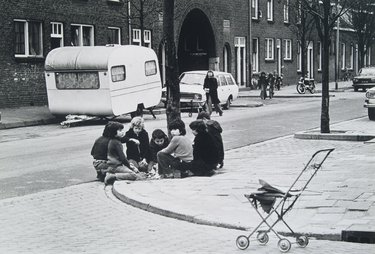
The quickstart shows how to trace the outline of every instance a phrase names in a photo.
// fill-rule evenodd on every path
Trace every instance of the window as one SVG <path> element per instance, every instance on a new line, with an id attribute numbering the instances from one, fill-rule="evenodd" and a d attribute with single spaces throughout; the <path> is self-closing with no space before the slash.
<path id="1" fill-rule="evenodd" d="M 233 79 L 234 78 L 230 75 L 226 75 L 225 77 L 227 81 L 227 84 L 231 86 L 232 85 L 236 85 L 236 84 Z"/>
<path id="2" fill-rule="evenodd" d="M 147 47 L 151 48 L 151 31 L 149 30 L 144 30 L 144 46 Z"/>
<path id="3" fill-rule="evenodd" d="M 259 17 L 259 3 L 258 1 L 260 0 L 251 0 L 251 11 L 252 19 L 258 19 Z"/>
<path id="4" fill-rule="evenodd" d="M 257 38 L 253 38 L 252 45 L 252 68 L 253 72 L 259 72 L 259 39 Z"/>
<path id="5" fill-rule="evenodd" d="M 121 29 L 117 27 L 108 27 L 107 32 L 107 44 L 121 44 Z"/>
<path id="6" fill-rule="evenodd" d="M 318 42 L 317 43 L 317 48 L 318 54 L 317 52 L 318 64 L 318 71 L 321 71 L 322 69 L 322 46 L 320 41 Z"/>
<path id="7" fill-rule="evenodd" d="M 71 24 L 71 45 L 74 46 L 93 46 L 94 44 L 94 30 L 93 26 L 89 25 Z"/>
<path id="8" fill-rule="evenodd" d="M 354 66 L 354 47 L 355 46 L 351 45 L 350 56 L 349 65 L 349 69 L 352 70 L 353 70 Z"/>
<path id="9" fill-rule="evenodd" d="M 236 37 L 234 38 L 234 42 L 236 57 L 236 76 L 238 84 L 243 85 L 246 83 L 246 38 L 244 37 Z"/>
<path id="10" fill-rule="evenodd" d="M 153 61 L 146 61 L 145 64 L 145 75 L 148 76 L 155 75 L 157 72 L 157 68 L 156 61 L 152 60 Z"/>
<path id="11" fill-rule="evenodd" d="M 265 60 L 274 60 L 274 39 L 270 38 L 266 38 L 265 41 Z"/>
<path id="12" fill-rule="evenodd" d="M 63 72 L 59 73 L 55 74 L 56 85 L 57 89 L 99 89 L 99 77 L 98 72 Z"/>
<path id="13" fill-rule="evenodd" d="M 61 23 L 55 22 L 51 22 L 51 39 L 50 37 L 51 49 L 52 49 L 60 47 L 63 47 L 63 24 Z"/>
<path id="14" fill-rule="evenodd" d="M 41 22 L 21 20 L 14 20 L 15 40 L 15 57 L 43 56 L 42 31 L 42 24 Z"/>
<path id="15" fill-rule="evenodd" d="M 300 72 L 302 71 L 302 59 L 301 48 L 301 44 L 302 43 L 298 42 L 297 49 L 298 49 L 297 54 L 297 71 Z"/>
<path id="16" fill-rule="evenodd" d="M 284 41 L 285 49 L 284 56 L 284 60 L 292 60 L 292 41 L 289 39 L 285 39 Z"/>
<path id="17" fill-rule="evenodd" d="M 125 80 L 126 76 L 125 66 L 121 65 L 123 66 L 113 66 L 111 69 L 111 74 L 112 82 L 116 82 Z"/>
<path id="18" fill-rule="evenodd" d="M 222 75 L 219 76 L 220 86 L 226 86 L 227 84 L 226 78 Z"/>
<path id="19" fill-rule="evenodd" d="M 289 23 L 289 0 L 285 0 L 283 11 L 284 11 L 284 23 Z"/>
<path id="20" fill-rule="evenodd" d="M 341 52 L 341 69 L 344 70 L 346 69 L 346 47 L 345 43 L 341 43 L 341 50 L 340 48 Z"/>
<path id="21" fill-rule="evenodd" d="M 369 66 L 371 65 L 371 47 L 369 47 L 367 51 L 367 54 L 365 56 L 367 60 L 366 62 L 368 67 Z"/>
<path id="22" fill-rule="evenodd" d="M 132 44 L 135 45 L 141 45 L 141 30 L 139 29 L 133 29 L 132 32 Z"/>
<path id="23" fill-rule="evenodd" d="M 269 21 L 273 21 L 273 0 L 267 0 L 267 20 Z"/>

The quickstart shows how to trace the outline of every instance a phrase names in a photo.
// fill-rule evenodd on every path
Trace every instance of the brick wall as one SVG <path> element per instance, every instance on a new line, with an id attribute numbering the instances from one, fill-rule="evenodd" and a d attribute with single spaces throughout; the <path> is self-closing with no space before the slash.
<path id="1" fill-rule="evenodd" d="M 26 0 L 24 1 L 11 1 L 2 3 L 2 10 L 0 16 L 1 23 L 5 25 L 0 27 L 0 108 L 25 106 L 34 105 L 47 105 L 47 99 L 44 75 L 44 61 L 46 56 L 51 49 L 50 38 L 51 31 L 50 22 L 59 22 L 63 23 L 64 29 L 64 45 L 69 46 L 71 42 L 70 27 L 70 23 L 94 25 L 94 41 L 95 45 L 106 45 L 106 37 L 107 27 L 112 26 L 121 28 L 122 44 L 128 44 L 127 11 L 127 6 L 124 2 L 117 3 L 104 0 L 44 0 L 36 1 Z M 43 38 L 43 57 L 39 58 L 19 58 L 15 57 L 15 42 L 14 19 L 31 20 L 42 22 Z"/>

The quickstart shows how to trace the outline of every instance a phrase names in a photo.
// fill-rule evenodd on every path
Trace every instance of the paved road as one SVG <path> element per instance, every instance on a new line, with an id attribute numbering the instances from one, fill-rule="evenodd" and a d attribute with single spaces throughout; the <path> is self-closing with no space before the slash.
<path id="1" fill-rule="evenodd" d="M 113 197 L 109 188 L 104 190 L 102 184 L 96 182 L 83 184 L 0 201 L 0 253 L 50 254 L 71 253 L 164 253 L 260 253 L 279 253 L 276 245 L 278 239 L 272 238 L 267 246 L 260 246 L 252 241 L 249 248 L 245 251 L 239 251 L 235 245 L 235 238 L 244 232 L 207 226 L 203 226 L 176 220 L 148 213 L 126 205 Z M 309 246 L 304 249 L 293 246 L 290 253 L 372 253 L 369 245 L 339 242 L 311 240 Z"/>
<path id="2" fill-rule="evenodd" d="M 0 163 L 1 167 L 0 174 L 0 199 L 10 197 L 21 196 L 26 194 L 78 184 L 95 180 L 95 173 L 91 165 L 90 150 L 94 140 L 102 133 L 103 125 L 90 125 L 68 128 L 63 128 L 58 125 L 42 126 L 2 130 L 0 137 Z M 318 127 L 320 122 L 320 98 L 276 98 L 264 101 L 265 106 L 256 108 L 233 108 L 225 112 L 223 117 L 214 115 L 213 118 L 220 121 L 224 130 L 223 136 L 226 149 L 240 147 L 311 128 Z M 338 93 L 331 100 L 331 122 L 335 122 L 354 118 L 365 115 L 366 111 L 362 106 L 364 93 L 344 92 Z M 165 128 L 166 122 L 164 115 L 159 115 L 156 121 L 149 116 L 146 117 L 146 129 L 150 132 L 156 128 Z M 194 119 L 184 114 L 184 120 L 187 124 Z M 260 100 L 257 98 L 242 98 L 241 101 L 251 100 Z M 192 134 L 188 133 L 192 139 Z"/>

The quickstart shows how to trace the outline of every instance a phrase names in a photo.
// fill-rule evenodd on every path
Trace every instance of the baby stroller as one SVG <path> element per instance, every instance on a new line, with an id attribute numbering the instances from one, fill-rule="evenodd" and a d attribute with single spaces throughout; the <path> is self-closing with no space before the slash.
<path id="1" fill-rule="evenodd" d="M 312 179 L 317 173 L 328 156 L 335 149 L 323 149 L 314 153 L 306 165 L 291 185 L 286 191 L 274 187 L 262 180 L 258 180 L 262 186 L 255 192 L 245 196 L 249 201 L 261 218 L 262 220 L 258 226 L 247 236 L 241 235 L 236 239 L 236 244 L 239 249 L 244 250 L 250 245 L 250 237 L 257 232 L 257 241 L 262 245 L 266 245 L 269 240 L 268 232 L 272 231 L 278 238 L 278 247 L 281 252 L 288 252 L 291 247 L 291 242 L 287 239 L 282 237 L 275 231 L 274 226 L 281 221 L 290 231 L 295 238 L 297 245 L 304 248 L 308 245 L 309 240 L 306 235 L 297 235 L 284 220 L 284 215 L 289 212 L 302 193 L 303 193 Z M 268 222 L 273 214 L 277 215 L 275 222 Z M 268 229 L 264 230 L 257 230 L 264 224 Z M 267 215 L 262 214 L 258 209 L 261 208 Z"/>

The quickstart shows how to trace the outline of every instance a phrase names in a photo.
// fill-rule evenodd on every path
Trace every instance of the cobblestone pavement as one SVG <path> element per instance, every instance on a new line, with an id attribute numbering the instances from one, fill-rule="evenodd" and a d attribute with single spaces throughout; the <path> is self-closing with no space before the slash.
<path id="1" fill-rule="evenodd" d="M 277 239 L 272 236 L 267 246 L 260 246 L 252 240 L 248 249 L 244 251 L 238 250 L 235 244 L 236 237 L 244 232 L 194 224 L 160 216 L 143 211 L 124 204 L 113 197 L 109 188 L 104 189 L 102 183 L 93 182 L 65 188 L 0 201 L 0 253 L 54 254 L 67 253 L 261 253 L 279 253 L 277 246 Z M 292 246 L 291 253 L 374 253 L 373 245 L 327 241 L 311 240 L 309 246 L 304 249 Z"/>

